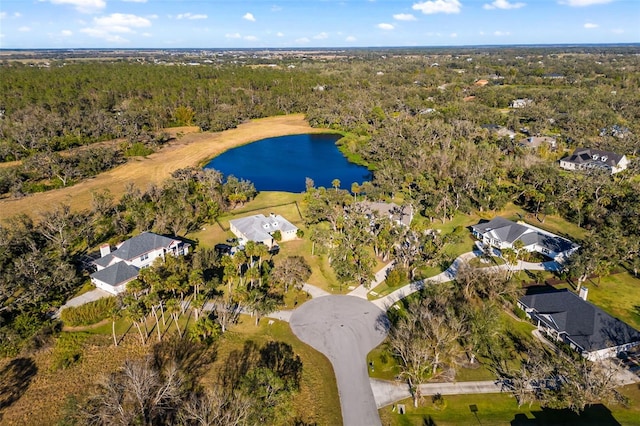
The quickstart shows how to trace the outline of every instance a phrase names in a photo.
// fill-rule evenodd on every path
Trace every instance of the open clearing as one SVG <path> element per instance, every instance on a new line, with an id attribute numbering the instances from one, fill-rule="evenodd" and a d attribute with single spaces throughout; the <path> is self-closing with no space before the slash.
<path id="1" fill-rule="evenodd" d="M 136 158 L 121 166 L 70 187 L 34 194 L 20 199 L 4 200 L 0 201 L 0 220 L 4 220 L 12 216 L 23 213 L 35 217 L 41 212 L 63 203 L 69 204 L 74 211 L 86 208 L 90 205 L 92 192 L 108 189 L 117 200 L 122 196 L 128 183 L 133 183 L 144 191 L 151 183 L 159 184 L 170 176 L 172 172 L 181 168 L 202 166 L 210 159 L 229 149 L 265 138 L 306 133 L 327 133 L 328 129 L 314 129 L 306 122 L 302 113 L 254 120 L 241 124 L 237 128 L 215 133 L 189 133 L 172 142 L 159 151 L 143 158 Z"/>

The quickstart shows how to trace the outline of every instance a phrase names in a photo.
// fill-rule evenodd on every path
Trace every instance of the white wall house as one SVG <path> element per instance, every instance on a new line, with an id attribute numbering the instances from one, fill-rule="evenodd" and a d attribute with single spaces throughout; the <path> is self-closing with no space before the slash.
<path id="1" fill-rule="evenodd" d="M 509 248 L 512 249 L 514 244 L 518 240 L 522 242 L 524 250 L 540 253 L 552 259 L 557 262 L 562 263 L 580 247 L 569 240 L 528 224 L 521 222 L 517 223 L 500 217 L 496 217 L 490 221 L 476 225 L 471 226 L 472 234 L 486 245 L 501 249 Z"/>
<path id="2" fill-rule="evenodd" d="M 560 167 L 567 170 L 581 170 L 598 169 L 606 171 L 613 174 L 623 171 L 628 167 L 629 161 L 625 155 L 621 155 L 613 152 L 586 148 L 577 148 L 572 155 L 565 157 L 560 160 Z"/>
<path id="3" fill-rule="evenodd" d="M 282 241 L 289 241 L 295 239 L 297 235 L 298 228 L 280 215 L 271 214 L 267 217 L 263 213 L 232 220 L 230 222 L 230 229 L 232 233 L 237 236 L 241 243 L 245 243 L 251 241 L 262 243 L 271 248 L 277 245 L 277 241 L 272 237 L 276 231 L 280 231 Z"/>
<path id="4" fill-rule="evenodd" d="M 518 301 L 518 305 L 535 324 L 539 330 L 555 341 L 563 342 L 589 360 L 596 361 L 613 357 L 622 352 L 627 351 L 640 344 L 640 333 L 629 325 L 611 316 L 599 308 L 570 291 L 565 290 L 545 293 L 525 295 Z"/>
<path id="5" fill-rule="evenodd" d="M 99 288 L 113 294 L 122 293 L 126 288 L 126 284 L 136 278 L 140 269 L 149 266 L 158 258 L 164 258 L 168 254 L 175 256 L 182 256 L 187 254 L 190 246 L 188 243 L 149 232 L 144 232 L 137 236 L 127 240 L 117 246 L 116 250 L 111 252 L 109 244 L 100 247 L 101 257 L 93 262 L 97 269 L 91 276 L 92 282 Z"/>

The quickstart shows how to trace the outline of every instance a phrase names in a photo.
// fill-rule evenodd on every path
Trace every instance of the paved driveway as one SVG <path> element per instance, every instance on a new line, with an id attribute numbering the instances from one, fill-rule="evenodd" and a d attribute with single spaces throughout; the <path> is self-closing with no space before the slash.
<path id="1" fill-rule="evenodd" d="M 58 310 L 54 316 L 55 318 L 59 318 L 61 311 L 66 308 L 71 307 L 77 307 L 102 298 L 111 297 L 114 295 L 100 289 L 95 289 L 76 297 L 69 300 Z"/>
<path id="2" fill-rule="evenodd" d="M 298 338 L 327 356 L 334 368 L 340 398 L 343 421 L 346 426 L 373 426 L 381 424 L 367 371 L 366 356 L 368 352 L 380 344 L 386 336 L 388 328 L 388 320 L 384 311 L 367 301 L 354 296 L 324 296 L 306 302 L 294 311 L 290 319 L 290 325 L 293 332 Z"/>

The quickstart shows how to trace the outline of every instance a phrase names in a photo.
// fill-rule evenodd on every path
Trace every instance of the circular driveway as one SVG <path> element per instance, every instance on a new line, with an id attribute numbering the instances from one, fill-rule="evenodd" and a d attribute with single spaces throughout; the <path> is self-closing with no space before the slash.
<path id="1" fill-rule="evenodd" d="M 323 296 L 306 302 L 294 311 L 290 320 L 291 329 L 298 338 L 327 356 L 333 366 L 337 382 L 341 405 L 343 421 L 346 426 L 358 425 L 369 426 L 381 424 L 369 379 L 365 355 L 383 341 L 388 331 L 388 320 L 385 312 L 370 302 L 361 298 L 350 296 Z"/>

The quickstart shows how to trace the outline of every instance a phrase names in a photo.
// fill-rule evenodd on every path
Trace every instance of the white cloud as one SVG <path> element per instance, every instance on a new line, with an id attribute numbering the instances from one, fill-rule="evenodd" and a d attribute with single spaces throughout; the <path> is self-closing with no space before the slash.
<path id="1" fill-rule="evenodd" d="M 492 33 L 496 36 L 507 36 L 511 34 L 510 32 L 506 31 L 499 31 L 499 30 Z"/>
<path id="2" fill-rule="evenodd" d="M 353 42 L 357 41 L 356 37 L 352 36 L 349 36 L 345 38 L 345 41 L 348 42 Z"/>
<path id="3" fill-rule="evenodd" d="M 253 22 L 257 21 L 256 20 L 253 14 L 248 12 L 249 13 L 244 14 L 242 18 L 249 21 Z"/>
<path id="4" fill-rule="evenodd" d="M 142 36 L 146 37 L 149 38 L 147 37 L 152 37 L 152 34 L 148 32 L 144 32 L 143 34 L 142 32 Z"/>
<path id="5" fill-rule="evenodd" d="M 128 43 L 127 39 L 123 38 L 120 34 L 136 34 L 135 29 L 151 27 L 151 23 L 148 19 L 131 14 L 114 13 L 113 14 L 93 19 L 93 26 L 81 29 L 80 32 L 96 38 L 100 38 L 110 42 L 119 43 Z"/>
<path id="6" fill-rule="evenodd" d="M 599 4 L 605 4 L 609 3 L 614 0 L 563 0 L 558 3 L 574 7 L 582 7 L 594 5 Z"/>
<path id="7" fill-rule="evenodd" d="M 456 38 L 458 36 L 457 33 L 453 32 L 455 33 L 451 33 L 450 36 L 452 38 Z"/>
<path id="8" fill-rule="evenodd" d="M 295 42 L 300 44 L 309 43 L 310 40 L 306 37 L 302 37 L 295 40 Z"/>
<path id="9" fill-rule="evenodd" d="M 150 19 L 157 19 L 160 17 L 156 14 L 154 14 L 146 16 Z"/>
<path id="10" fill-rule="evenodd" d="M 321 32 L 313 37 L 314 39 L 319 40 L 327 39 L 329 37 L 328 33 L 324 32 Z"/>
<path id="11" fill-rule="evenodd" d="M 594 29 L 599 27 L 599 25 L 598 24 L 590 23 L 585 23 L 583 27 L 586 29 Z"/>
<path id="12" fill-rule="evenodd" d="M 395 14 L 394 13 L 393 18 L 400 21 L 415 21 L 416 19 L 414 15 L 410 14 L 407 14 L 402 13 L 398 14 Z"/>
<path id="13" fill-rule="evenodd" d="M 18 31 L 21 32 L 27 32 L 31 31 L 31 28 L 27 26 L 22 26 L 18 28 Z"/>
<path id="14" fill-rule="evenodd" d="M 16 18 L 19 18 L 23 15 L 19 12 L 16 12 L 12 15 Z"/>
<path id="15" fill-rule="evenodd" d="M 277 32 L 276 35 L 278 37 L 284 37 L 284 33 L 280 32 Z"/>
<path id="16" fill-rule="evenodd" d="M 505 10 L 522 8 L 527 4 L 521 2 L 511 3 L 507 0 L 496 0 L 491 3 L 485 4 L 484 3 L 483 8 L 487 10 L 496 9 L 500 9 Z"/>
<path id="17" fill-rule="evenodd" d="M 378 28 L 384 30 L 393 30 L 394 28 L 395 27 L 391 24 L 387 23 L 381 23 L 377 25 Z"/>
<path id="18" fill-rule="evenodd" d="M 146 0 L 121 0 L 124 2 L 141 3 L 145 3 L 148 1 Z"/>
<path id="19" fill-rule="evenodd" d="M 7 13 L 3 11 L 4 12 L 0 12 L 0 19 L 5 19 L 7 17 Z"/>
<path id="20" fill-rule="evenodd" d="M 62 30 L 61 33 L 62 36 L 69 37 L 73 35 L 73 32 L 69 30 Z"/>
<path id="21" fill-rule="evenodd" d="M 193 20 L 203 19 L 207 19 L 208 16 L 205 14 L 200 14 L 185 13 L 181 14 L 177 14 L 176 19 L 180 20 L 184 19 Z"/>
<path id="22" fill-rule="evenodd" d="M 237 33 L 229 33 L 225 34 L 225 38 L 233 39 L 237 39 L 241 38 L 241 36 L 240 34 L 236 32 Z"/>
<path id="23" fill-rule="evenodd" d="M 250 35 L 244 37 L 244 40 L 251 41 L 257 41 L 258 39 L 258 37 Z"/>
<path id="24" fill-rule="evenodd" d="M 106 6 L 106 0 L 49 0 L 52 4 L 69 5 L 74 6 L 77 11 L 83 13 L 96 13 L 105 8 Z"/>
<path id="25" fill-rule="evenodd" d="M 610 31 L 614 33 L 617 34 L 621 34 L 625 32 L 623 31 L 625 30 L 617 28 L 619 29 L 614 29 Z"/>
<path id="26" fill-rule="evenodd" d="M 416 3 L 412 6 L 413 10 L 418 10 L 425 14 L 430 14 L 443 13 L 448 14 L 459 13 L 461 9 L 462 5 L 459 0 L 430 0 L 428 1 Z"/>

